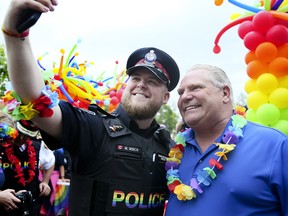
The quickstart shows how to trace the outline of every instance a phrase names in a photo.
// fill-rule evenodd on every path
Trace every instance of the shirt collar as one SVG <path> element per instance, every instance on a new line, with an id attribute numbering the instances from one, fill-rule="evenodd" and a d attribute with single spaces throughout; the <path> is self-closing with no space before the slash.
<path id="1" fill-rule="evenodd" d="M 195 138 L 195 132 L 192 128 L 188 128 L 184 133 L 184 135 L 186 139 L 186 143 L 191 145 L 195 145 L 199 146 L 198 145 Z M 215 141 L 215 142 L 220 143 L 222 142 L 222 138 L 226 130 L 228 130 L 228 127 L 232 125 L 232 120 L 230 117 L 230 119 L 222 133 Z"/>

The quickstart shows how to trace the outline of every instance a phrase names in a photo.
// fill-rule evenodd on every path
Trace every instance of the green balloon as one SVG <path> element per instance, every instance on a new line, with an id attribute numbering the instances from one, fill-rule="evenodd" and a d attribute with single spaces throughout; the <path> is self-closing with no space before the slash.
<path id="1" fill-rule="evenodd" d="M 246 112 L 246 119 L 252 122 L 257 122 L 256 111 L 255 110 L 250 108 L 250 110 L 249 108 Z"/>
<path id="2" fill-rule="evenodd" d="M 280 131 L 286 135 L 288 136 L 288 121 L 286 120 L 281 120 L 283 119 L 279 120 L 276 124 L 275 123 L 272 127 Z"/>
<path id="3" fill-rule="evenodd" d="M 262 124 L 270 126 L 274 124 L 279 121 L 280 115 L 280 111 L 278 107 L 272 104 L 267 103 L 262 105 L 257 109 L 256 114 L 257 118 Z"/>
<path id="4" fill-rule="evenodd" d="M 288 120 L 288 108 L 284 108 L 286 109 L 280 109 L 280 119 L 287 120 Z"/>

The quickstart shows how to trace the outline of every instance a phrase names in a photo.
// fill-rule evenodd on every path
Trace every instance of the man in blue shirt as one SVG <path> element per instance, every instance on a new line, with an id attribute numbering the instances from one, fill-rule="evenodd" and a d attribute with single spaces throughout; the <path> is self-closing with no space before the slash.
<path id="1" fill-rule="evenodd" d="M 196 65 L 186 74 L 180 83 L 178 91 L 179 96 L 178 105 L 179 110 L 185 122 L 190 128 L 178 135 L 176 141 L 177 145 L 171 149 L 170 154 L 171 159 L 166 163 L 168 186 L 171 192 L 166 211 L 166 216 L 198 215 L 209 216 L 241 216 L 245 215 L 254 216 L 288 216 L 288 174 L 287 170 L 288 158 L 288 140 L 286 136 L 277 130 L 250 122 L 240 115 L 233 113 L 233 96 L 231 84 L 225 72 L 219 68 L 208 65 Z"/>

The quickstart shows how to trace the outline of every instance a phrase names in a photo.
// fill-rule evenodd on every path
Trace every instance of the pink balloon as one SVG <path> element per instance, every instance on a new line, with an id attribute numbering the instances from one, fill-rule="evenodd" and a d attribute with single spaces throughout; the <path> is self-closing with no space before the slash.
<path id="1" fill-rule="evenodd" d="M 110 98 L 114 97 L 115 95 L 116 97 L 116 90 L 115 92 L 114 90 L 109 93 Z"/>
<path id="2" fill-rule="evenodd" d="M 116 96 L 119 100 L 121 100 L 123 92 L 122 88 L 121 90 L 117 91 Z"/>
<path id="3" fill-rule="evenodd" d="M 267 41 L 273 43 L 277 46 L 283 45 L 283 44 L 288 42 L 288 32 L 287 27 L 286 27 L 283 25 L 274 25 L 268 30 L 265 37 Z"/>
<path id="4" fill-rule="evenodd" d="M 264 35 L 259 32 L 255 31 L 250 31 L 252 32 L 247 33 L 244 38 L 244 44 L 246 48 L 252 51 L 256 51 L 255 50 L 259 44 L 263 43 L 264 41 L 265 43 L 265 39 Z"/>
<path id="5" fill-rule="evenodd" d="M 288 27 L 288 20 L 278 19 L 276 19 L 275 24 L 280 24 L 285 26 Z"/>
<path id="6" fill-rule="evenodd" d="M 255 30 L 262 33 L 266 33 L 268 29 L 272 27 L 274 25 L 275 21 L 275 19 L 272 14 L 267 11 L 259 11 L 253 18 L 253 26 Z"/>
<path id="7" fill-rule="evenodd" d="M 113 96 L 110 101 L 111 104 L 116 105 L 119 103 L 119 98 L 115 96 Z"/>
<path id="8" fill-rule="evenodd" d="M 245 21 L 239 25 L 238 30 L 238 34 L 241 39 L 243 39 L 247 33 L 248 33 L 254 30 L 252 21 Z"/>

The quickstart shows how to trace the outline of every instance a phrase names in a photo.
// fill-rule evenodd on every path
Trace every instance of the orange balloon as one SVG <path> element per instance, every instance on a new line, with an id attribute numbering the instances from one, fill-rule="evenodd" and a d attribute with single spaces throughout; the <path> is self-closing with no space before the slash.
<path id="1" fill-rule="evenodd" d="M 276 58 L 277 54 L 277 48 L 273 43 L 269 42 L 265 42 L 258 45 L 258 46 L 255 51 L 255 55 L 257 58 L 259 60 L 263 62 L 269 62 Z"/>
<path id="2" fill-rule="evenodd" d="M 247 64 L 254 60 L 256 60 L 255 52 L 253 51 L 249 51 L 245 56 L 245 63 Z"/>
<path id="3" fill-rule="evenodd" d="M 282 57 L 288 58 L 288 43 L 286 43 L 278 47 L 277 56 Z"/>
<path id="4" fill-rule="evenodd" d="M 265 65 L 260 61 L 256 60 L 252 61 L 247 65 L 247 67 L 246 71 L 248 76 L 252 79 L 257 79 L 261 74 L 266 73 L 267 70 Z"/>
<path id="5" fill-rule="evenodd" d="M 288 75 L 288 59 L 287 59 L 283 57 L 278 57 L 274 59 L 268 64 L 268 71 L 273 74 L 278 78 L 282 77 L 286 75 Z"/>
<path id="6" fill-rule="evenodd" d="M 218 6 L 222 5 L 223 1 L 224 0 L 215 0 L 214 3 L 217 7 Z"/>
<path id="7" fill-rule="evenodd" d="M 116 106 L 110 103 L 108 106 L 108 110 L 109 112 L 113 112 L 116 108 Z"/>

